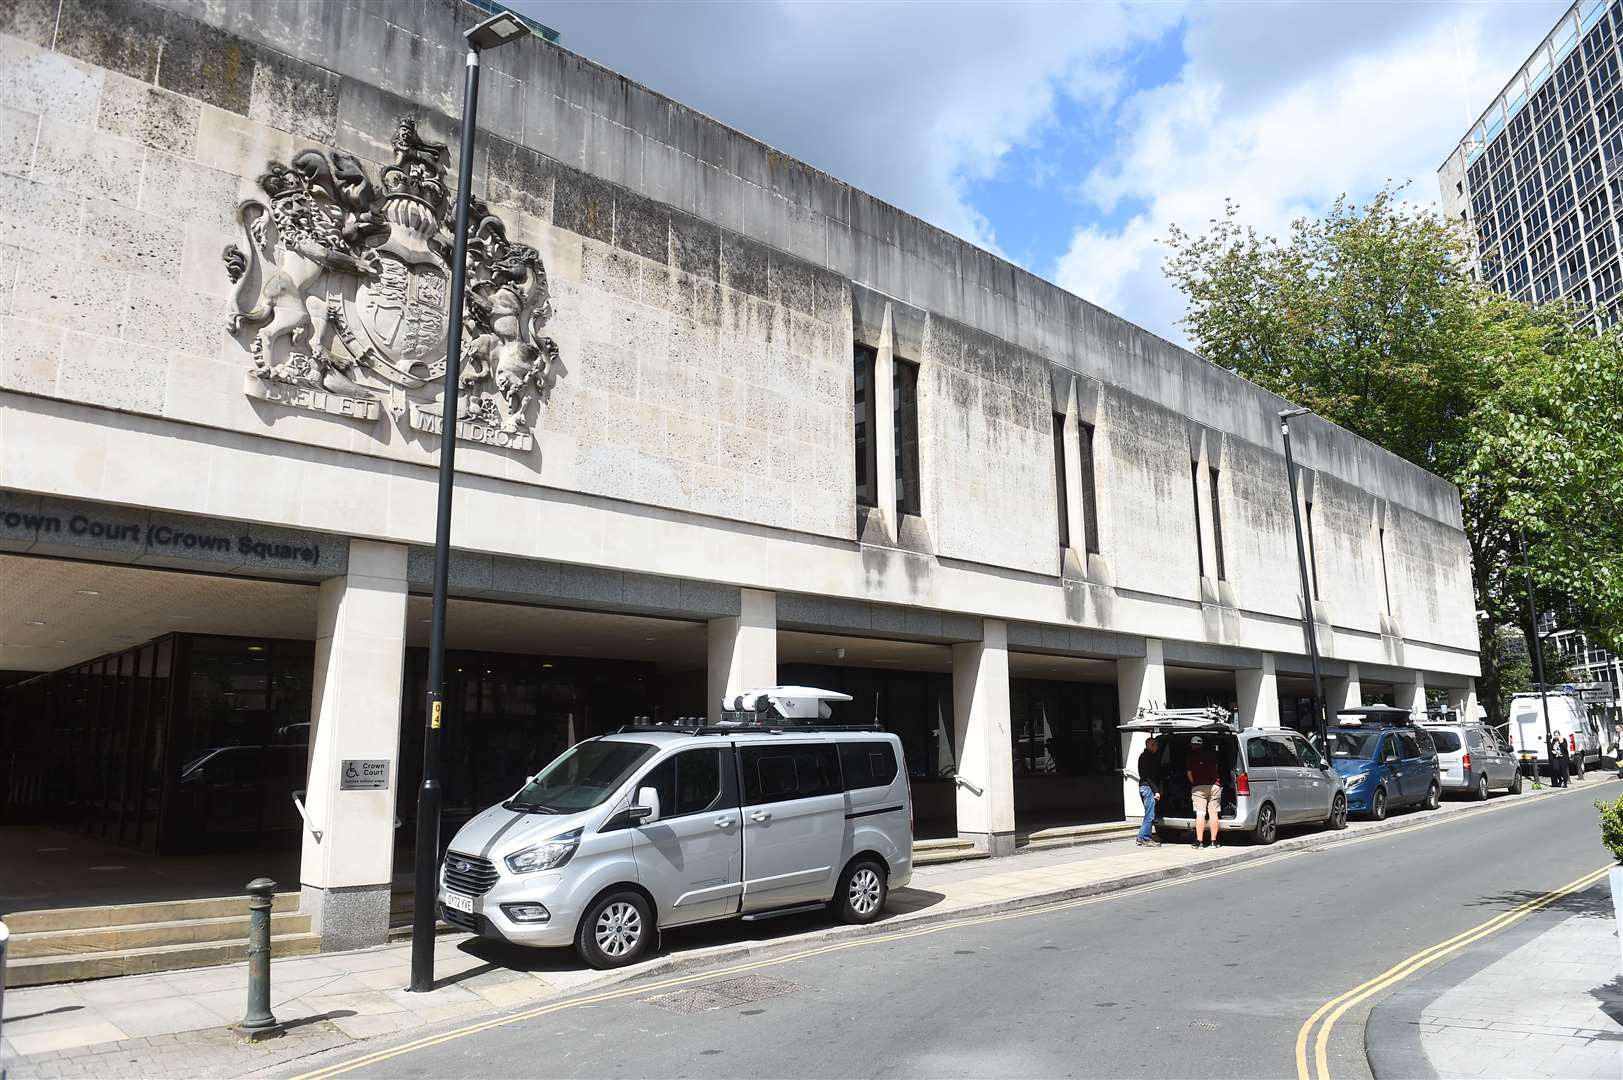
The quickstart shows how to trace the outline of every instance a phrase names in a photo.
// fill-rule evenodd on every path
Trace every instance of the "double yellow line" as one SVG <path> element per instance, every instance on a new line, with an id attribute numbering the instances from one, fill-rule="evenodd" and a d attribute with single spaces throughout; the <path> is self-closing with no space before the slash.
<path id="1" fill-rule="evenodd" d="M 1299 1029 L 1295 1047 L 1298 1080 L 1330 1080 L 1327 1057 L 1332 1028 L 1346 1012 L 1434 962 L 1510 925 L 1520 919 L 1600 880 L 1614 864 L 1608 864 L 1535 899 L 1522 904 L 1462 933 L 1414 954 L 1372 979 L 1330 1000 L 1316 1010 Z M 1313 1041 L 1313 1069 L 1309 1067 L 1308 1046 Z"/>
<path id="2" fill-rule="evenodd" d="M 322 1080 L 400 1056 L 499 1027 L 581 1007 L 648 995 L 656 992 L 734 976 L 844 950 L 930 935 L 950 930 L 1034 916 L 1123 899 L 1231 873 L 1265 866 L 1300 854 L 1296 851 L 1286 851 L 1205 872 L 1198 872 L 1121 891 L 1039 905 L 1008 912 L 968 917 L 890 933 L 862 937 L 717 969 L 650 982 L 641 982 L 621 988 L 556 1002 L 416 1040 L 302 1074 L 294 1080 Z"/>

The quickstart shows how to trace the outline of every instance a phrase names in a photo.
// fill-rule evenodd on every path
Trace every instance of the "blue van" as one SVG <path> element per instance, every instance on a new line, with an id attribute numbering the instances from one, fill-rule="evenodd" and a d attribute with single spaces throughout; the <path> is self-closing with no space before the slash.
<path id="1" fill-rule="evenodd" d="M 1409 712 L 1388 706 L 1340 711 L 1328 733 L 1328 753 L 1333 769 L 1345 779 L 1349 812 L 1383 821 L 1391 810 L 1409 805 L 1435 809 L 1439 804 L 1441 784 L 1436 748 L 1429 734 L 1414 724 Z"/>

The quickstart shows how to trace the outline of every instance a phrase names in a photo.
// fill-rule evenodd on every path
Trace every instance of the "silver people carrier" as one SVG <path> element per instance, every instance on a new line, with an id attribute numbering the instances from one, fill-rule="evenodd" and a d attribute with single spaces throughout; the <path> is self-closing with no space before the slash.
<path id="1" fill-rule="evenodd" d="M 530 946 L 572 946 L 595 968 L 635 963 L 653 945 L 657 930 L 734 917 L 754 918 L 826 906 L 850 923 L 868 923 L 881 915 L 890 888 L 907 885 L 912 869 L 912 804 L 900 739 L 875 727 L 851 728 L 829 725 L 829 701 L 850 701 L 847 695 L 801 687 L 776 687 L 739 694 L 728 703 L 721 724 L 697 728 L 640 727 L 578 743 L 525 783 L 512 797 L 472 818 L 452 839 L 440 876 L 439 906 L 446 921 L 484 936 Z"/>

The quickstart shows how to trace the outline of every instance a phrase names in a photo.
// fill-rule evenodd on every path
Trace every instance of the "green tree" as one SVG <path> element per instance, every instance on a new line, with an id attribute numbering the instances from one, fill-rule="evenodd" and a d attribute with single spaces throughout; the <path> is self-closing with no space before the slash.
<path id="1" fill-rule="evenodd" d="M 1542 540 L 1553 522 L 1549 485 L 1530 487 L 1516 472 L 1527 458 L 1509 451 L 1508 443 L 1529 433 L 1508 418 L 1526 409 L 1534 387 L 1547 387 L 1544 371 L 1586 351 L 1594 336 L 1574 328 L 1573 312 L 1558 305 L 1535 308 L 1501 297 L 1477 283 L 1469 271 L 1465 238 L 1433 212 L 1402 202 L 1397 189 L 1385 189 L 1363 207 L 1339 198 L 1322 218 L 1297 220 L 1283 239 L 1266 237 L 1242 223 L 1235 203 L 1200 236 L 1172 228 L 1165 272 L 1189 299 L 1184 324 L 1196 349 L 1208 358 L 1459 485 L 1478 605 L 1483 673 L 1478 696 L 1494 712 L 1522 680 L 1503 678 L 1498 628 L 1517 625 L 1531 641 L 1517 560 L 1516 526 L 1524 524 Z M 1539 563 L 1544 588 L 1571 593 L 1573 553 L 1560 565 Z M 1493 430 L 1505 435 L 1490 453 L 1484 441 Z"/>

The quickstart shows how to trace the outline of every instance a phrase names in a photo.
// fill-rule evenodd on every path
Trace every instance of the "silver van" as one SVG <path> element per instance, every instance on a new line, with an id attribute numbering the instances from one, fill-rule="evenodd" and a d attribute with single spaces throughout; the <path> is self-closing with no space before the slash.
<path id="1" fill-rule="evenodd" d="M 1444 792 L 1468 793 L 1478 800 L 1486 800 L 1492 790 L 1503 789 L 1512 794 L 1521 793 L 1522 779 L 1519 762 L 1495 731 L 1483 724 L 1443 720 L 1428 720 L 1419 726 L 1431 736 L 1436 749 L 1441 787 Z"/>
<path id="2" fill-rule="evenodd" d="M 1346 828 L 1348 805 L 1343 780 L 1305 738 L 1291 729 L 1262 727 L 1236 728 L 1224 709 L 1148 711 L 1118 729 L 1125 732 L 1149 732 L 1158 738 L 1164 783 L 1157 827 L 1162 835 L 1194 830 L 1193 805 L 1184 763 L 1192 739 L 1198 736 L 1215 745 L 1223 790 L 1218 830 L 1248 834 L 1257 844 L 1272 844 L 1281 824 L 1317 824 L 1336 830 Z"/>
<path id="3" fill-rule="evenodd" d="M 844 695 L 802 687 L 773 687 L 736 696 L 721 725 L 695 728 L 645 727 L 587 740 L 569 749 L 502 802 L 473 817 L 453 838 L 440 872 L 439 908 L 446 921 L 480 935 L 525 946 L 572 946 L 595 968 L 621 967 L 642 958 L 662 929 L 736 917 L 749 919 L 825 907 L 849 923 L 870 923 L 881 915 L 891 888 L 907 885 L 912 871 L 912 803 L 900 739 L 875 727 L 849 728 L 828 725 L 829 701 L 850 700 Z"/>

